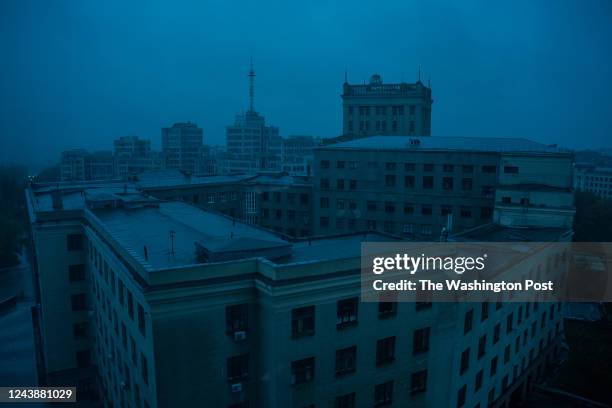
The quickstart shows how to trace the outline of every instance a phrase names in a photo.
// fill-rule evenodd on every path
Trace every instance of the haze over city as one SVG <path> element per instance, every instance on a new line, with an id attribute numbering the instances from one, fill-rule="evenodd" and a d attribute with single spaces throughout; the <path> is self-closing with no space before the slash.
<path id="1" fill-rule="evenodd" d="M 149 2 L 137 5 L 120 2 L 27 2 L 8 0 L 0 5 L 0 49 L 3 61 L 0 82 L 0 162 L 42 164 L 57 163 L 61 151 L 73 148 L 112 149 L 112 140 L 126 134 L 152 139 L 154 149 L 160 146 L 160 128 L 179 121 L 193 121 L 204 129 L 204 144 L 224 145 L 226 127 L 248 106 L 248 63 L 252 55 L 257 73 L 255 107 L 269 123 L 279 127 L 281 135 L 304 134 L 323 137 L 337 136 L 342 132 L 340 93 L 346 69 L 350 83 L 361 83 L 377 72 L 385 82 L 415 82 L 420 64 L 424 83 L 431 77 L 433 99 L 432 136 L 520 137 L 577 148 L 608 146 L 612 125 L 610 58 L 607 42 L 612 35 L 612 6 L 607 1 L 566 1 L 553 3 L 521 1 L 492 4 L 488 2 L 400 1 L 361 5 L 345 2 L 305 2 L 298 8 L 287 2 Z"/>

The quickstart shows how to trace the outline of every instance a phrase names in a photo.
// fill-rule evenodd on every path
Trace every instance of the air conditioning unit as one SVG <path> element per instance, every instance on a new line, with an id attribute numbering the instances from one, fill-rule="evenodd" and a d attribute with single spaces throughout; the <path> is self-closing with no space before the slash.
<path id="1" fill-rule="evenodd" d="M 234 340 L 237 341 L 242 341 L 246 339 L 246 332 L 244 331 L 238 331 L 234 332 Z"/>
<path id="2" fill-rule="evenodd" d="M 242 391 L 242 383 L 233 383 L 235 384 L 231 384 L 231 392 L 233 393 L 237 393 Z"/>

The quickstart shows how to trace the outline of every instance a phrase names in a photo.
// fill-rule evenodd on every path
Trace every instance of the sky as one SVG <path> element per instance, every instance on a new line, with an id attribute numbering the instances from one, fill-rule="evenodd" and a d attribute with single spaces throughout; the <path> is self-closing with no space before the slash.
<path id="1" fill-rule="evenodd" d="M 361 83 L 377 72 L 385 82 L 415 82 L 420 64 L 424 81 L 430 77 L 433 95 L 432 136 L 524 137 L 549 144 L 555 143 L 572 148 L 612 147 L 612 3 L 608 0 L 481 0 L 289 1 L 193 0 L 156 1 L 4 0 L 0 2 L 0 163 L 47 164 L 57 162 L 63 149 L 111 150 L 113 139 L 128 134 L 151 139 L 154 148 L 160 149 L 161 128 L 180 121 L 193 121 L 204 129 L 204 143 L 224 145 L 225 126 L 232 123 L 236 114 L 248 108 L 248 60 L 252 56 L 256 73 L 255 108 L 284 135 L 303 134 L 327 137 L 341 134 L 341 89 L 346 69 L 350 83 Z"/>

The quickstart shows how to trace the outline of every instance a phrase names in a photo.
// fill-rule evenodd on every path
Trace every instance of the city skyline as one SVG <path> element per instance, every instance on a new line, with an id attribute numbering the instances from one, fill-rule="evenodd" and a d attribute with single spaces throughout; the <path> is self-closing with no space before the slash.
<path id="1" fill-rule="evenodd" d="M 585 5 L 569 2 L 559 5 L 552 14 L 547 7 L 522 4 L 486 6 L 473 3 L 457 7 L 442 1 L 434 4 L 387 4 L 376 9 L 350 8 L 342 4 L 308 4 L 296 18 L 289 6 L 277 5 L 275 13 L 266 13 L 267 8 L 243 3 L 244 11 L 230 28 L 205 18 L 214 14 L 220 22 L 233 14 L 221 4 L 186 9 L 153 4 L 139 9 L 115 5 L 58 5 L 45 10 L 45 5 L 12 3 L 4 3 L 3 24 L 5 34 L 0 42 L 6 60 L 0 104 L 1 162 L 54 163 L 62 150 L 80 147 L 92 150 L 109 149 L 115 138 L 129 134 L 152 140 L 155 151 L 160 148 L 161 128 L 176 122 L 193 121 L 203 128 L 205 144 L 223 145 L 225 130 L 236 114 L 248 110 L 248 82 L 249 56 L 253 56 L 257 75 L 255 108 L 280 130 L 281 135 L 308 134 L 319 137 L 335 137 L 342 132 L 340 93 L 346 69 L 350 83 L 362 83 L 376 72 L 387 82 L 415 82 L 420 64 L 424 82 L 431 76 L 434 102 L 432 136 L 521 137 L 574 148 L 605 147 L 612 125 L 612 113 L 605 92 L 612 84 L 604 69 L 610 61 L 604 49 L 610 34 L 610 5 L 601 2 Z M 390 21 L 382 34 L 363 21 Z M 259 16 L 273 27 L 262 31 L 257 19 L 244 16 Z M 135 33 L 129 23 L 136 17 L 144 22 Z"/>

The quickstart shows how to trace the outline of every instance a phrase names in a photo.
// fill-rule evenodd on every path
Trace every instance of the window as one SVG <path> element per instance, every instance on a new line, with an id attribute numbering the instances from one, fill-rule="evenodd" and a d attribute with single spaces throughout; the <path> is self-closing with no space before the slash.
<path id="1" fill-rule="evenodd" d="M 335 408 L 355 408 L 356 404 L 355 402 L 356 398 L 356 396 L 355 392 L 351 392 L 353 393 L 346 394 L 335 398 Z"/>
<path id="2" fill-rule="evenodd" d="M 484 335 L 480 337 L 478 344 L 478 355 L 477 353 L 478 359 L 479 359 L 483 357 L 485 355 L 486 351 L 486 342 L 487 338 L 485 333 Z"/>
<path id="3" fill-rule="evenodd" d="M 396 180 L 396 176 L 394 175 L 387 174 L 386 176 L 385 174 L 385 186 L 390 187 L 394 187 L 395 185 Z"/>
<path id="4" fill-rule="evenodd" d="M 356 371 L 356 356 L 357 346 L 352 346 L 350 347 L 338 350 L 336 352 L 335 373 L 337 377 L 352 373 Z"/>
<path id="5" fill-rule="evenodd" d="M 432 206 L 430 205 L 423 205 L 421 209 L 422 216 L 423 215 L 429 216 L 432 215 L 433 211 L 432 210 Z"/>
<path id="6" fill-rule="evenodd" d="M 292 335 L 294 338 L 314 335 L 315 331 L 315 306 L 307 306 L 298 308 L 292 310 Z"/>
<path id="7" fill-rule="evenodd" d="M 344 179 L 337 179 L 337 190 L 344 190 L 345 186 Z"/>
<path id="8" fill-rule="evenodd" d="M 320 217 L 319 223 L 321 227 L 328 227 L 329 225 L 329 218 L 327 217 Z"/>
<path id="9" fill-rule="evenodd" d="M 297 385 L 310 382 L 314 379 L 315 360 L 314 356 L 299 360 L 291 362 L 292 385 Z"/>
<path id="10" fill-rule="evenodd" d="M 72 311 L 82 311 L 86 310 L 87 305 L 86 304 L 86 294 L 76 294 L 71 296 L 71 307 Z"/>
<path id="11" fill-rule="evenodd" d="M 148 385 L 149 381 L 148 380 L 149 377 L 148 372 L 148 363 L 146 357 L 141 352 L 141 373 L 143 380 L 144 383 Z"/>
<path id="12" fill-rule="evenodd" d="M 464 374 L 469 368 L 470 356 L 470 348 L 468 347 L 463 351 L 461 355 L 460 366 L 460 374 Z"/>
<path id="13" fill-rule="evenodd" d="M 370 211 L 376 211 L 377 209 L 377 203 L 373 201 L 368 201 L 367 204 L 367 210 Z"/>
<path id="14" fill-rule="evenodd" d="M 414 172 L 416 168 L 416 167 L 415 163 L 404 163 L 404 170 L 407 172 Z"/>
<path id="15" fill-rule="evenodd" d="M 473 187 L 473 179 L 471 178 L 463 178 L 462 181 L 462 190 L 465 191 L 471 191 Z"/>
<path id="16" fill-rule="evenodd" d="M 133 303 L 134 303 L 132 294 L 128 289 L 127 291 L 127 298 L 128 314 L 131 319 L 134 320 L 134 307 Z"/>
<path id="17" fill-rule="evenodd" d="M 462 168 L 462 172 L 465 173 L 473 173 L 474 167 L 473 165 L 463 165 Z"/>
<path id="18" fill-rule="evenodd" d="M 512 331 L 513 327 L 513 315 L 511 312 L 507 317 L 507 325 L 506 332 L 509 333 Z"/>
<path id="19" fill-rule="evenodd" d="M 84 249 L 84 238 L 82 234 L 69 234 L 66 236 L 67 240 L 67 250 L 70 251 L 80 251 Z"/>
<path id="20" fill-rule="evenodd" d="M 397 314 L 397 302 L 393 301 L 382 301 L 378 303 L 378 314 L 379 318 L 384 318 L 394 316 Z"/>
<path id="21" fill-rule="evenodd" d="M 463 385 L 458 391 L 457 402 L 457 408 L 460 408 L 464 406 L 466 401 L 467 387 L 467 385 Z"/>
<path id="22" fill-rule="evenodd" d="M 321 169 L 329 169 L 330 165 L 330 162 L 327 160 L 322 160 L 321 159 L 320 164 Z"/>
<path id="23" fill-rule="evenodd" d="M 472 330 L 473 320 L 473 309 L 471 309 L 465 314 L 464 321 L 464 335 Z"/>
<path id="24" fill-rule="evenodd" d="M 249 358 L 248 354 L 244 354 L 236 356 L 230 357 L 227 360 L 227 375 L 228 381 L 233 382 L 238 382 L 242 381 L 248 377 L 248 368 Z"/>
<path id="25" fill-rule="evenodd" d="M 427 163 L 423 164 L 423 171 L 427 172 L 431 172 L 434 171 L 434 164 L 432 163 Z"/>
<path id="26" fill-rule="evenodd" d="M 427 387 L 427 370 L 423 370 L 416 372 L 411 375 L 411 394 L 414 395 L 426 391 Z"/>
<path id="27" fill-rule="evenodd" d="M 475 379 L 474 388 L 474 392 L 476 392 L 480 390 L 482 386 L 483 380 L 483 371 L 482 369 L 476 374 Z"/>
<path id="28" fill-rule="evenodd" d="M 386 162 L 385 165 L 386 170 L 391 171 L 395 171 L 396 169 L 396 163 L 394 162 Z"/>
<path id="29" fill-rule="evenodd" d="M 145 314 L 144 308 L 139 304 L 138 305 L 138 326 L 141 333 L 144 337 L 146 335 Z"/>
<path id="30" fill-rule="evenodd" d="M 519 168 L 516 166 L 504 166 L 504 173 L 507 174 L 518 174 L 519 172 Z"/>
<path id="31" fill-rule="evenodd" d="M 71 282 L 75 282 L 84 281 L 85 279 L 85 265 L 83 264 L 78 264 L 76 265 L 69 265 L 69 281 Z"/>
<path id="32" fill-rule="evenodd" d="M 404 205 L 404 214 L 413 214 L 414 212 L 414 206 L 412 204 L 406 203 Z"/>
<path id="33" fill-rule="evenodd" d="M 231 305 L 226 307 L 226 334 L 233 335 L 237 332 L 248 331 L 248 304 L 244 303 L 244 304 Z"/>
<path id="34" fill-rule="evenodd" d="M 415 186 L 415 176 L 411 175 L 408 175 L 404 177 L 405 179 L 405 187 L 408 188 L 414 188 Z"/>
<path id="35" fill-rule="evenodd" d="M 328 209 L 329 207 L 329 197 L 321 197 L 320 200 L 320 208 L 324 209 Z"/>
<path id="36" fill-rule="evenodd" d="M 500 325 L 499 323 L 495 325 L 494 330 L 493 340 L 493 344 L 495 344 L 499 341 L 500 337 Z"/>
<path id="37" fill-rule="evenodd" d="M 511 204 L 511 197 L 507 196 L 503 196 L 505 197 L 502 197 L 502 203 L 505 204 Z"/>
<path id="38" fill-rule="evenodd" d="M 429 347 L 430 328 L 426 327 L 421 329 L 415 330 L 413 336 L 413 354 L 416 354 L 428 351 Z"/>
<path id="39" fill-rule="evenodd" d="M 492 174 L 496 173 L 496 166 L 494 165 L 483 165 L 481 169 L 482 173 Z"/>
<path id="40" fill-rule="evenodd" d="M 389 405 L 391 405 L 393 401 L 393 381 L 389 381 L 375 386 L 375 407 L 379 407 Z"/>
<path id="41" fill-rule="evenodd" d="M 511 355 L 511 349 L 510 345 L 507 345 L 504 350 L 504 364 L 506 364 L 509 362 Z"/>
<path id="42" fill-rule="evenodd" d="M 493 357 L 491 360 L 490 367 L 490 376 L 492 377 L 496 374 L 497 370 L 497 363 L 498 359 L 497 357 Z"/>
<path id="43" fill-rule="evenodd" d="M 337 302 L 337 327 L 341 328 L 357 324 L 358 320 L 358 297 L 341 300 Z"/>
<path id="44" fill-rule="evenodd" d="M 76 339 L 84 339 L 88 337 L 89 329 L 89 323 L 87 322 L 83 322 L 79 323 L 75 323 L 73 326 L 73 337 Z"/>
<path id="45" fill-rule="evenodd" d="M 472 215 L 471 208 L 469 207 L 461 207 L 460 212 L 460 216 L 463 218 L 470 218 Z"/>
<path id="46" fill-rule="evenodd" d="M 395 336 L 386 338 L 377 341 L 376 362 L 377 366 L 379 366 L 391 362 L 395 359 Z"/>
<path id="47" fill-rule="evenodd" d="M 337 169 L 344 169 L 345 167 L 345 162 L 343 161 L 337 161 L 336 165 Z"/>
<path id="48" fill-rule="evenodd" d="M 482 302 L 481 305 L 481 321 L 483 321 L 487 319 L 488 317 L 489 303 L 487 302 Z"/>
<path id="49" fill-rule="evenodd" d="M 480 212 L 480 217 L 483 218 L 491 218 L 493 213 L 493 208 L 491 207 L 481 207 Z"/>
<path id="50" fill-rule="evenodd" d="M 349 180 L 349 189 L 351 190 L 355 190 L 357 187 L 357 181 L 353 179 Z"/>
<path id="51" fill-rule="evenodd" d="M 481 188 L 481 192 L 484 197 L 492 197 L 493 195 L 493 190 L 494 192 L 493 186 L 482 186 Z"/>
<path id="52" fill-rule="evenodd" d="M 444 164 L 443 167 L 443 171 L 446 172 L 453 172 L 454 170 L 454 166 L 451 164 Z"/>
<path id="53" fill-rule="evenodd" d="M 434 176 L 423 176 L 422 183 L 423 189 L 433 189 L 434 184 L 433 177 Z"/>
<path id="54" fill-rule="evenodd" d="M 394 203 L 390 202 L 385 202 L 385 212 L 388 213 L 393 213 L 395 212 L 395 208 Z"/>

